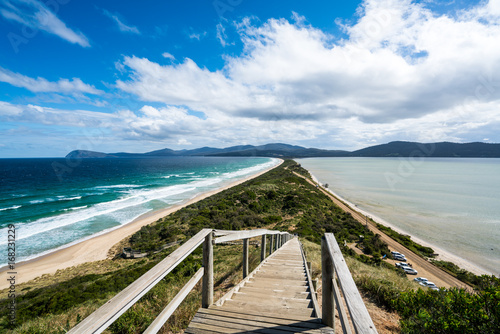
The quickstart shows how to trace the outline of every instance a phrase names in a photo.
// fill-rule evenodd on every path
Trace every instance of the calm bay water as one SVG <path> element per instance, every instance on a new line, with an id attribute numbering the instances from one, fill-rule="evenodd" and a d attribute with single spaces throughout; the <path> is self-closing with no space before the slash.
<path id="1" fill-rule="evenodd" d="M 244 178 L 277 164 L 278 159 L 259 158 L 190 157 L 170 157 L 166 158 L 86 159 L 77 162 L 76 166 L 63 159 L 0 159 L 0 247 L 6 248 L 9 223 L 16 226 L 17 261 L 33 258 L 53 250 L 119 227 L 132 221 L 143 214 L 177 204 L 190 199 L 201 193 L 220 188 L 236 180 Z M 6 252 L 0 252 L 0 266 L 5 265 L 7 256 Z"/>
<path id="2" fill-rule="evenodd" d="M 500 159 L 425 158 L 420 159 L 388 158 L 312 158 L 310 159 L 296 159 L 300 164 L 311 172 L 322 184 L 327 183 L 333 192 L 367 212 L 384 220 L 400 230 L 462 258 L 490 273 L 500 276 Z"/>

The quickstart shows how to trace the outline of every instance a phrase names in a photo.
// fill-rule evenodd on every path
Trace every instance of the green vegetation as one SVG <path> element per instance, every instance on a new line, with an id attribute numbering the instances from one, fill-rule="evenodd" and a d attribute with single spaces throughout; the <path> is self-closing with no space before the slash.
<path id="1" fill-rule="evenodd" d="M 482 290 L 490 285 L 491 281 L 495 279 L 495 277 L 486 275 L 478 276 L 464 269 L 462 269 L 453 263 L 447 261 L 431 260 L 432 263 L 447 272 L 451 275 L 468 284 L 474 287 L 479 290 Z"/>
<path id="2" fill-rule="evenodd" d="M 0 300 L 0 332 L 17 333 L 64 333 L 168 255 L 175 247 L 155 253 L 161 246 L 174 241 L 185 241 L 203 228 L 229 229 L 236 230 L 241 229 L 264 228 L 289 231 L 300 235 L 309 259 L 313 264 L 313 278 L 321 276 L 320 241 L 324 233 L 333 232 L 340 245 L 358 287 L 374 302 L 391 311 L 397 311 L 401 317 L 401 326 L 404 333 L 475 333 L 498 332 L 499 325 L 500 295 L 499 280 L 493 277 L 478 277 L 441 262 L 457 276 L 464 276 L 478 288 L 476 293 L 453 289 L 446 291 L 415 290 L 420 286 L 406 279 L 405 274 L 380 259 L 382 254 L 390 254 L 386 244 L 347 213 L 338 208 L 318 189 L 293 172 L 309 177 L 309 173 L 293 161 L 285 161 L 283 165 L 261 176 L 186 207 L 143 228 L 131 237 L 127 245 L 151 255 L 141 260 L 126 260 L 117 258 L 100 262 L 95 268 L 84 265 L 51 277 L 44 277 L 34 282 L 20 286 L 17 301 L 17 326 L 9 331 L 8 300 Z M 196 251 L 113 324 L 105 333 L 141 333 L 154 319 L 201 265 L 201 249 Z M 215 299 L 220 298 L 228 289 L 241 280 L 241 244 L 214 247 Z M 178 332 L 185 328 L 201 303 L 200 290 L 195 289 L 167 323 L 167 332 Z M 430 256 L 434 251 L 413 243 L 410 239 L 379 226 L 384 231 L 409 248 L 423 256 Z M 250 247 L 251 269 L 256 267 L 260 259 L 260 248 Z M 343 244 L 356 242 L 366 255 L 359 255 Z"/>
<path id="3" fill-rule="evenodd" d="M 151 252 L 163 244 L 192 236 L 202 228 L 209 228 L 235 230 L 254 228 L 268 228 L 296 233 L 312 241 L 319 243 L 322 235 L 328 232 L 334 233 L 339 240 L 352 242 L 358 240 L 360 235 L 364 235 L 363 246 L 366 254 L 381 257 L 381 253 L 389 253 L 387 245 L 380 241 L 379 237 L 368 231 L 349 214 L 337 207 L 315 187 L 302 178 L 295 176 L 293 172 L 303 175 L 308 176 L 308 172 L 292 161 L 285 161 L 283 165 L 259 177 L 198 202 L 160 220 L 156 224 L 144 227 L 130 239 L 132 248 L 147 252 Z"/>
<path id="4" fill-rule="evenodd" d="M 400 234 L 389 227 L 376 223 L 377 228 L 382 231 L 396 241 L 404 246 L 409 249 L 416 254 L 422 257 L 435 257 L 433 248 L 423 246 L 416 243 L 412 240 L 410 236 Z"/>
<path id="5" fill-rule="evenodd" d="M 469 333 L 479 334 L 500 333 L 500 280 L 492 279 L 489 286 L 475 293 L 469 293 L 462 289 L 455 289 L 435 291 L 427 291 L 419 290 L 402 293 L 400 297 L 393 300 L 393 305 L 402 317 L 401 324 L 403 333 Z"/>

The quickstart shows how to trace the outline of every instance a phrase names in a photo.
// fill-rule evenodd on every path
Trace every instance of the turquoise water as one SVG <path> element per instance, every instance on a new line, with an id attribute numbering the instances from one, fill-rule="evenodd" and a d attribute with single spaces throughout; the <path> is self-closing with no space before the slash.
<path id="1" fill-rule="evenodd" d="M 312 158 L 310 159 L 296 159 L 300 164 L 311 172 L 322 184 L 327 183 L 332 191 L 366 212 L 382 219 L 404 232 L 466 260 L 489 273 L 500 276 L 500 159 L 425 158 L 414 159 L 404 158 Z"/>
<path id="2" fill-rule="evenodd" d="M 197 157 L 169 157 L 167 158 L 89 159 L 73 161 L 62 159 L 0 159 L 0 247 L 7 249 L 8 224 L 14 224 L 16 229 L 16 262 L 27 260 L 119 227 L 130 222 L 144 214 L 186 201 L 202 193 L 214 190 L 268 168 L 278 163 L 278 159 L 260 158 Z M 7 261 L 7 252 L 0 252 L 0 266 L 5 265 Z"/>

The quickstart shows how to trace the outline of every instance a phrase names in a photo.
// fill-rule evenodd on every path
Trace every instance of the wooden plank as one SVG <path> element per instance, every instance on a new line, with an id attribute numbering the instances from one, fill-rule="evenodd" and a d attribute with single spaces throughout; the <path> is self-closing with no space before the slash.
<path id="1" fill-rule="evenodd" d="M 251 238 L 260 236 L 265 234 L 269 234 L 278 235 L 285 234 L 286 232 L 275 231 L 260 229 L 254 230 L 231 231 L 224 231 L 228 233 L 213 240 L 216 244 L 243 239 Z M 215 234 L 220 234 L 220 231 L 216 231 Z"/>
<path id="2" fill-rule="evenodd" d="M 335 319 L 334 315 L 335 305 L 332 281 L 334 278 L 334 267 L 331 259 L 329 255 L 329 251 L 327 241 L 322 238 L 321 247 L 322 275 L 322 322 L 327 325 L 331 327 L 335 330 Z"/>
<path id="3" fill-rule="evenodd" d="M 219 334 L 220 332 L 204 329 L 195 328 L 191 327 L 188 327 L 184 332 L 184 333 L 191 334 Z"/>
<path id="4" fill-rule="evenodd" d="M 266 298 L 267 296 L 276 297 L 288 298 L 305 299 L 310 299 L 312 293 L 301 290 L 301 291 L 285 289 L 287 290 L 279 289 L 260 289 L 248 287 L 244 286 L 244 287 L 240 288 L 238 292 L 241 293 L 251 294 L 254 296 L 259 296 L 262 298 Z"/>
<path id="5" fill-rule="evenodd" d="M 305 267 L 307 279 L 308 284 L 312 302 L 314 311 L 315 311 L 315 315 L 319 318 L 321 318 L 321 313 L 314 289 L 312 282 L 312 278 L 311 274 L 307 265 Z M 301 243 L 299 243 L 300 245 L 301 254 L 303 259 L 303 261 L 305 264 L 307 260 Z"/>
<path id="6" fill-rule="evenodd" d="M 304 280 L 304 282 L 307 278 L 306 275 L 302 274 L 284 273 L 282 275 L 278 276 L 274 273 L 258 273 L 258 277 L 261 278 L 268 278 L 272 279 L 274 278 L 279 279 L 283 281 L 285 281 L 289 279 L 292 280 Z"/>
<path id="7" fill-rule="evenodd" d="M 262 229 L 242 230 L 225 230 L 215 229 L 214 232 L 214 236 L 217 237 L 228 235 L 232 235 L 237 234 L 243 232 L 248 232 L 252 231 L 257 232 L 263 232 L 266 234 L 272 235 L 282 233 L 287 233 L 275 230 Z"/>
<path id="8" fill-rule="evenodd" d="M 259 315 L 255 315 L 247 313 L 243 313 L 232 312 L 224 309 L 210 308 L 208 309 L 200 309 L 197 314 L 217 315 L 222 316 L 229 318 L 243 319 L 248 320 L 277 325 L 286 325 L 291 323 L 295 324 L 293 326 L 301 328 L 314 329 L 324 328 L 325 326 L 318 321 L 318 319 L 309 318 L 304 320 L 294 319 L 285 319 Z"/>
<path id="9" fill-rule="evenodd" d="M 295 326 L 295 323 L 281 324 L 277 324 L 233 317 L 229 317 L 222 315 L 198 313 L 193 320 L 195 322 L 213 325 L 228 328 L 233 328 L 252 332 L 256 331 L 260 332 L 264 329 L 268 332 L 273 329 L 273 333 L 293 332 L 294 333 L 300 332 L 301 333 L 320 333 L 317 329 L 308 328 Z"/>
<path id="10" fill-rule="evenodd" d="M 188 328 L 188 329 L 193 330 L 198 330 L 197 333 L 222 333 L 229 334 L 236 333 L 240 333 L 242 332 L 234 329 L 231 329 L 218 326 L 214 326 L 212 325 L 199 323 L 195 322 L 191 322 Z"/>
<path id="11" fill-rule="evenodd" d="M 260 302 L 264 305 L 267 304 L 271 304 L 276 306 L 276 308 L 282 307 L 291 308 L 307 308 L 312 307 L 311 300 L 307 299 L 295 298 L 291 297 L 269 296 L 264 299 L 260 296 L 239 292 L 235 292 L 232 297 L 232 300 L 239 301 L 250 302 L 254 302 L 256 303 Z"/>
<path id="12" fill-rule="evenodd" d="M 200 280 L 204 275 L 204 268 L 200 268 L 197 272 L 179 292 L 156 318 L 148 327 L 143 334 L 155 334 L 162 328 L 165 323 L 190 292 Z"/>
<path id="13" fill-rule="evenodd" d="M 205 310 L 213 310 L 221 312 L 228 312 L 237 314 L 241 314 L 243 316 L 250 315 L 254 316 L 267 317 L 270 319 L 280 319 L 290 321 L 305 321 L 316 322 L 321 324 L 321 320 L 317 318 L 309 316 L 303 315 L 293 315 L 281 313 L 278 311 L 270 312 L 266 312 L 259 310 L 241 309 L 230 307 L 225 306 L 221 307 L 213 306 Z"/>
<path id="14" fill-rule="evenodd" d="M 134 282 L 127 287 L 72 329 L 68 333 L 74 334 L 101 333 L 145 294 L 150 290 L 200 245 L 201 245 L 208 234 L 212 233 L 212 229 L 203 229 L 176 250 Z"/>
<path id="15" fill-rule="evenodd" d="M 275 283 L 285 285 L 307 285 L 307 280 L 304 278 L 290 279 L 285 282 L 281 279 L 278 277 L 260 277 L 259 280 L 260 281 L 268 283 Z"/>
<path id="16" fill-rule="evenodd" d="M 278 308 L 274 305 L 265 305 L 260 302 L 243 302 L 234 300 L 230 299 L 232 300 L 227 300 L 224 304 L 223 308 L 234 309 L 257 310 L 264 312 L 270 312 L 268 313 L 278 312 L 284 314 L 298 316 L 303 316 L 312 317 L 314 312 L 313 308 L 302 308 L 298 309 L 292 308 Z"/>
<path id="17" fill-rule="evenodd" d="M 337 284 L 335 279 L 333 279 L 333 282 L 335 302 L 337 306 L 337 309 L 339 316 L 342 328 L 344 334 L 352 334 L 351 329 L 345 308 L 341 297 L 340 290 Z"/>
<path id="18" fill-rule="evenodd" d="M 326 244 L 326 251 L 334 265 L 339 281 L 340 287 L 342 291 L 352 320 L 356 331 L 359 334 L 377 333 L 377 331 L 356 286 L 354 281 L 341 252 L 337 242 L 332 233 L 325 233 L 324 240 Z"/>

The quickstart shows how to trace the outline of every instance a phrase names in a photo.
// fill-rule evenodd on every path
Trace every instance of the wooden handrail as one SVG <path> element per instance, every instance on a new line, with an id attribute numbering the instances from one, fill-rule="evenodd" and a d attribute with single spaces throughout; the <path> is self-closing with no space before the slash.
<path id="1" fill-rule="evenodd" d="M 214 236 L 220 236 L 213 241 L 217 244 L 236 240 L 247 239 L 259 236 L 266 235 L 276 235 L 287 234 L 287 232 L 283 232 L 271 230 L 261 229 L 254 230 L 242 230 L 238 231 L 216 230 L 214 232 Z"/>
<path id="2" fill-rule="evenodd" d="M 334 282 L 336 272 L 340 287 L 342 292 L 355 329 L 355 332 L 359 334 L 372 334 L 377 333 L 376 329 L 357 288 L 336 240 L 332 233 L 326 233 L 322 240 L 322 264 L 323 280 L 322 317 L 323 323 L 334 328 L 334 311 L 335 307 L 334 296 L 335 291 Z M 349 326 L 347 323 L 342 326 Z"/>
<path id="3" fill-rule="evenodd" d="M 280 239 L 284 242 L 290 239 L 291 235 L 286 232 L 267 230 L 227 231 L 207 229 L 203 229 L 151 269 L 86 318 L 67 333 L 74 334 L 94 334 L 101 333 L 149 291 L 198 247 L 203 243 L 203 266 L 172 300 L 147 330 L 147 333 L 156 333 L 180 304 L 201 278 L 203 278 L 202 295 L 202 307 L 206 308 L 213 304 L 213 244 L 243 239 L 246 246 L 246 252 L 244 252 L 243 267 L 248 272 L 248 239 L 257 236 L 262 236 L 262 247 L 266 245 L 265 238 L 267 234 L 283 237 Z M 213 235 L 221 235 L 218 239 L 213 239 Z M 260 254 L 265 254 L 265 249 Z"/>
<path id="4" fill-rule="evenodd" d="M 158 332 L 162 328 L 164 324 L 190 292 L 200 280 L 203 276 L 204 268 L 200 268 L 197 272 L 183 288 L 179 292 L 151 324 L 150 325 L 143 334 L 154 334 Z"/>
<path id="5" fill-rule="evenodd" d="M 311 298 L 315 315 L 317 318 L 321 318 L 321 313 L 316 296 L 316 295 L 312 281 L 312 273 L 309 269 L 305 252 L 303 246 L 303 244 L 299 241 L 302 258 L 305 266 L 306 273 L 309 289 L 311 294 Z"/>
<path id="6" fill-rule="evenodd" d="M 212 229 L 203 229 L 159 263 L 127 287 L 72 329 L 69 333 L 74 334 L 101 333 L 160 281 L 198 247 L 202 244 L 206 236 L 212 233 Z"/>

